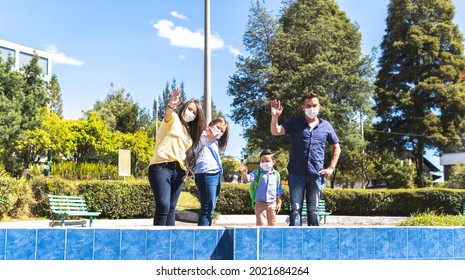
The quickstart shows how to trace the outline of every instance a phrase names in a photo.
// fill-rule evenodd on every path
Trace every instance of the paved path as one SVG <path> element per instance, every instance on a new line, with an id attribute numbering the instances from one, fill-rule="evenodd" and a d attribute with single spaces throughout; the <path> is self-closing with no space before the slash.
<path id="1" fill-rule="evenodd" d="M 341 226 L 345 227 L 358 226 L 393 226 L 409 217 L 383 217 L 353 216 L 341 216 L 331 215 L 327 217 L 327 223 L 320 226 L 328 227 Z M 99 219 L 94 219 L 92 228 L 152 228 L 153 219 L 119 219 L 115 220 Z M 230 226 L 255 226 L 255 215 L 220 215 L 218 219 L 214 221 L 213 226 L 227 227 Z M 29 221 L 0 222 L 0 228 L 48 228 L 50 220 L 32 220 Z M 177 216 L 176 226 L 197 227 L 197 214 L 186 211 L 178 211 Z M 279 226 L 288 226 L 287 221 L 287 215 L 278 215 L 277 220 Z M 81 227 L 79 226 L 68 226 L 71 227 Z"/>

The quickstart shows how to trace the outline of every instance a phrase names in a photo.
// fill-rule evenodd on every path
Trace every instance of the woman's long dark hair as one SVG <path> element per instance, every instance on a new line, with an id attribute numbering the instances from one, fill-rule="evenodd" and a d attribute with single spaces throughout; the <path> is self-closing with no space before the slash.
<path id="1" fill-rule="evenodd" d="M 191 138 L 193 142 L 192 147 L 196 148 L 200 140 L 200 136 L 206 127 L 206 121 L 205 117 L 200 100 L 196 99 L 190 99 L 181 107 L 179 115 L 182 124 L 186 127 Z M 196 117 L 192 122 L 186 123 L 184 119 L 184 114 L 187 108 L 190 103 L 195 103 L 197 110 Z"/>

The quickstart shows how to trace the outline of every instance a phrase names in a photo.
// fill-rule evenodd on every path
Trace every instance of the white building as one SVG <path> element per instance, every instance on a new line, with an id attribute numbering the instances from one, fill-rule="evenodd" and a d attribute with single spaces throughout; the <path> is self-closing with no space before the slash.
<path id="1" fill-rule="evenodd" d="M 44 75 L 44 81 L 50 81 L 52 74 L 52 53 L 34 48 L 11 42 L 0 39 L 0 56 L 5 62 L 10 56 L 14 58 L 15 63 L 14 68 L 18 71 L 24 66 L 28 64 L 32 58 L 35 51 L 39 57 L 39 61 L 38 63 L 41 68 Z"/>
<path id="2" fill-rule="evenodd" d="M 450 175 L 452 166 L 456 164 L 465 164 L 465 152 L 457 152 L 455 153 L 445 153 L 441 155 L 440 160 L 440 164 L 444 166 L 444 170 L 445 178 L 446 182 L 448 180 Z"/>

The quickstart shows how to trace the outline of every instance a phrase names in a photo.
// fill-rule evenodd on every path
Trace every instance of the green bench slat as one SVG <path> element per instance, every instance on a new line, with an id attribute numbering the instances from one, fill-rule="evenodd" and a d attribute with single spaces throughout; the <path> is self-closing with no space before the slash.
<path id="1" fill-rule="evenodd" d="M 102 213 L 98 212 L 90 212 L 88 211 L 86 202 L 83 197 L 77 196 L 68 196 L 52 195 L 48 195 L 49 203 L 51 212 L 56 215 L 60 216 L 61 220 L 61 226 L 65 225 L 64 224 L 64 218 L 67 216 L 83 216 L 90 217 L 90 226 L 92 226 L 93 217 L 99 216 Z"/>

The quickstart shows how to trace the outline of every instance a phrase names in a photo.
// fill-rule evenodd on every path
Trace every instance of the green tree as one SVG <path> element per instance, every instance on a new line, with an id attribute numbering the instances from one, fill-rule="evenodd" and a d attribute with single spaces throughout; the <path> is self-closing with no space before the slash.
<path id="1" fill-rule="evenodd" d="M 41 125 L 42 117 L 41 113 L 43 108 L 47 107 L 49 100 L 49 96 L 45 84 L 42 71 L 38 63 L 39 57 L 35 52 L 29 63 L 18 72 L 13 69 L 14 61 L 10 57 L 6 62 L 0 61 L 0 141 L 2 146 L 1 151 L 1 160 L 7 171 L 16 176 L 21 174 L 23 169 L 27 167 L 30 161 L 29 153 L 22 153 L 17 150 L 18 143 L 26 138 L 26 131 L 35 129 Z"/>
<path id="2" fill-rule="evenodd" d="M 175 78 L 173 78 L 171 85 L 167 82 L 161 96 L 162 97 L 158 97 L 158 119 L 161 120 L 164 118 L 164 112 L 169 100 L 170 94 L 172 91 L 178 87 L 180 88 L 181 93 L 182 103 L 178 106 L 178 110 L 187 100 L 186 95 L 184 88 L 184 83 L 182 80 L 181 82 L 179 86 L 178 86 L 177 82 Z M 154 110 L 153 114 L 157 113 L 156 112 L 155 110 L 157 101 L 154 101 L 154 105 L 153 106 Z M 155 120 L 155 116 L 154 114 L 154 118 Z"/>
<path id="3" fill-rule="evenodd" d="M 149 114 L 136 103 L 134 102 L 130 93 L 123 88 L 115 90 L 112 82 L 110 91 L 104 101 L 97 101 L 91 111 L 95 112 L 99 116 L 104 120 L 107 126 L 110 131 L 119 131 L 125 133 L 134 133 L 139 129 L 148 127 L 149 123 Z M 87 117 L 90 111 L 86 112 Z"/>
<path id="4" fill-rule="evenodd" d="M 340 11 L 334 0 L 298 0 L 286 2 L 288 6 L 284 8 L 277 24 L 258 2 L 252 6 L 248 28 L 244 36 L 244 41 L 250 53 L 250 58 L 240 58 L 237 64 L 238 70 L 230 81 L 228 93 L 234 97 L 234 119 L 246 128 L 245 136 L 249 142 L 249 148 L 262 149 L 266 147 L 276 150 L 289 146 L 287 137 L 270 137 L 269 127 L 270 117 L 269 102 L 273 99 L 279 99 L 284 108 L 281 121 L 303 114 L 301 110 L 301 98 L 306 91 L 313 91 L 319 94 L 322 107 L 320 116 L 332 123 L 340 139 L 344 151 L 340 159 L 339 170 L 353 170 L 357 152 L 361 153 L 366 144 L 361 137 L 359 122 L 362 114 L 364 122 L 370 123 L 373 115 L 370 98 L 373 89 L 371 79 L 374 75 L 374 70 L 371 64 L 373 57 L 361 56 L 361 35 L 356 25 L 351 23 L 344 12 Z M 332 176 L 333 184 L 336 176 Z M 355 153 L 345 153 L 352 150 Z"/>
<path id="5" fill-rule="evenodd" d="M 53 74 L 49 83 L 47 83 L 47 89 L 49 92 L 51 101 L 50 103 L 50 107 L 51 111 L 61 117 L 62 117 L 63 111 L 63 104 L 61 92 L 61 88 L 58 81 L 57 76 Z"/>
<path id="6" fill-rule="evenodd" d="M 451 187 L 464 189 L 465 187 L 465 164 L 456 164 L 451 167 L 451 173 L 448 182 L 451 186 Z"/>
<path id="7" fill-rule="evenodd" d="M 236 71 L 230 78 L 227 92 L 233 99 L 232 106 L 232 113 L 231 117 L 234 122 L 240 124 L 244 129 L 244 136 L 248 141 L 248 152 L 254 149 L 261 150 L 268 142 L 273 140 L 269 134 L 269 128 L 264 129 L 264 124 L 261 125 L 262 131 L 257 131 L 257 123 L 261 121 L 269 123 L 269 114 L 261 119 L 259 117 L 263 116 L 260 111 L 265 112 L 269 107 L 267 103 L 270 94 L 267 90 L 266 85 L 269 79 L 271 63 L 272 63 L 269 47 L 278 27 L 277 20 L 273 17 L 259 1 L 251 2 L 250 12 L 247 25 L 246 30 L 243 36 L 243 41 L 249 56 L 238 56 L 238 62 L 236 62 Z"/>
<path id="8" fill-rule="evenodd" d="M 111 161 L 109 155 L 116 151 L 114 135 L 110 132 L 104 120 L 97 115 L 97 113 L 90 111 L 87 119 L 78 120 L 70 124 L 70 130 L 75 136 L 76 149 L 72 159 L 77 163 L 92 162 L 107 162 Z"/>
<path id="9" fill-rule="evenodd" d="M 421 188 L 425 185 L 423 174 L 423 155 L 427 149 L 453 150 L 461 146 L 460 137 L 465 132 L 465 84 L 460 83 L 460 72 L 465 69 L 463 38 L 453 20 L 455 13 L 451 0 L 392 0 L 388 7 L 387 27 L 381 46 L 382 54 L 379 60 L 380 69 L 376 79 L 375 108 L 379 121 L 375 127 L 377 131 L 384 132 L 377 139 L 377 146 L 395 151 L 398 156 L 408 149 L 416 151 L 416 173 L 415 184 Z"/>

